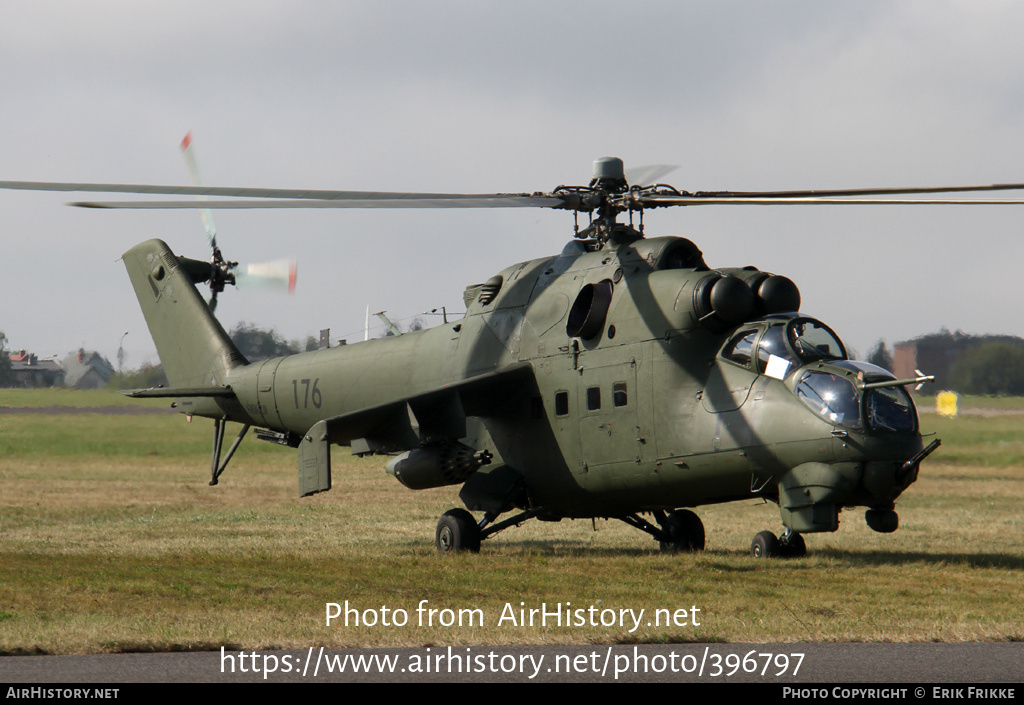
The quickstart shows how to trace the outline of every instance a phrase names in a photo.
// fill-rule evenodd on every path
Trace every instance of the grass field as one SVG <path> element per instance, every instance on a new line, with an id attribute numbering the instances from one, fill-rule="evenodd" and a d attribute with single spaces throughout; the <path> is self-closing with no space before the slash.
<path id="1" fill-rule="evenodd" d="M 89 409 L 129 403 L 116 393 L 0 392 L 0 407 L 34 407 L 35 411 L 0 413 L 0 653 L 81 653 L 176 649 L 394 645 L 671 642 L 916 641 L 1021 640 L 1024 636 L 1024 609 L 1019 596 L 1024 579 L 1024 422 L 1022 415 L 965 416 L 952 420 L 926 414 L 921 421 L 944 441 L 898 504 L 902 527 L 893 535 L 870 532 L 859 510 L 843 512 L 839 532 L 807 536 L 809 556 L 791 561 L 756 561 L 747 553 L 754 533 L 781 528 L 775 505 L 744 502 L 698 509 L 709 534 L 704 554 L 663 556 L 649 537 L 616 521 L 531 522 L 486 541 L 480 555 L 437 556 L 431 544 L 438 515 L 459 504 L 455 487 L 412 493 L 384 474 L 382 458 L 356 459 L 336 451 L 333 490 L 309 499 L 298 499 L 295 452 L 248 438 L 217 487 L 208 486 L 211 423 L 200 419 L 189 425 L 181 415 L 94 413 Z M 499 619 L 508 608 L 540 608 L 542 603 L 588 609 L 646 611 L 640 627 L 523 625 Z M 325 624 L 325 604 L 347 602 L 365 617 L 408 616 L 407 625 Z M 419 624 L 418 606 L 436 609 L 431 624 Z M 675 616 L 676 624 L 655 624 L 655 609 Z"/>

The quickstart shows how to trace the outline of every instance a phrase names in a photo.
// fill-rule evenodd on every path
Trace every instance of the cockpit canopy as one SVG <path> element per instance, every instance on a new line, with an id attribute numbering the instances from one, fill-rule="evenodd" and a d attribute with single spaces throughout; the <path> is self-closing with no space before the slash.
<path id="1" fill-rule="evenodd" d="M 843 360 L 848 355 L 841 341 L 829 327 L 819 321 L 808 317 L 778 318 L 771 317 L 763 321 L 741 330 L 723 348 L 722 357 L 743 366 L 749 366 L 753 362 L 758 373 L 783 380 L 794 368 L 816 361 Z"/>
<path id="2" fill-rule="evenodd" d="M 863 388 L 867 380 L 886 381 L 895 379 L 892 374 L 877 366 L 855 361 L 841 360 L 817 369 L 806 369 L 799 372 L 794 389 L 797 396 L 805 405 L 825 420 L 838 426 L 856 430 L 870 429 L 875 431 L 912 432 L 917 430 L 918 423 L 916 411 L 910 396 L 902 386 Z"/>
<path id="3" fill-rule="evenodd" d="M 911 398 L 902 386 L 864 388 L 866 383 L 895 380 L 894 376 L 883 368 L 867 363 L 847 359 L 847 352 L 841 341 L 829 327 L 817 320 L 801 316 L 790 318 L 779 316 L 765 319 L 741 328 L 724 346 L 721 353 L 722 358 L 759 374 L 787 381 L 797 398 L 822 419 L 839 427 L 855 430 L 913 432 L 917 430 L 917 414 Z"/>

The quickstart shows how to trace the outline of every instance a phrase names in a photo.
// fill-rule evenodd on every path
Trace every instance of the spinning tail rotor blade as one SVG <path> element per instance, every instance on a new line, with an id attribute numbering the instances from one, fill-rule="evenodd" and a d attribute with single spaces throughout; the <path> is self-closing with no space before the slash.
<path id="1" fill-rule="evenodd" d="M 286 288 L 290 294 L 294 294 L 297 275 L 297 264 L 295 259 L 283 259 L 269 262 L 244 264 L 240 264 L 230 270 L 234 277 L 236 287 L 240 289 L 271 289 L 278 290 Z"/>
<path id="2" fill-rule="evenodd" d="M 241 289 L 260 289 L 279 290 L 287 288 L 290 295 L 294 293 L 297 271 L 297 267 L 295 258 L 258 263 L 241 264 L 224 260 L 218 247 L 212 211 L 207 205 L 208 197 L 201 178 L 192 144 L 192 134 L 190 130 L 181 142 L 181 147 L 196 194 L 202 206 L 200 212 L 206 232 L 208 243 L 213 251 L 213 265 L 218 274 L 211 283 L 213 294 L 210 302 L 211 310 L 216 306 L 217 295 L 226 283 L 231 283 Z"/>
<path id="3" fill-rule="evenodd" d="M 181 142 L 181 148 L 194 186 L 201 188 L 203 186 L 192 146 L 192 134 L 190 130 Z M 208 243 L 212 249 L 217 249 L 216 236 L 216 230 L 214 225 L 212 212 L 209 208 L 205 208 L 200 211 L 201 218 L 206 231 Z M 199 199 L 206 201 L 206 196 L 200 194 Z"/>

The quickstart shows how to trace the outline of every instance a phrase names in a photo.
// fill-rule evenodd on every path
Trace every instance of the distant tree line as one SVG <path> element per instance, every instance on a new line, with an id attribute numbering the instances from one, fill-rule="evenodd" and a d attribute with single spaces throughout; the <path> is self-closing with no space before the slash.
<path id="1" fill-rule="evenodd" d="M 893 367 L 893 358 L 884 340 L 879 340 L 868 355 L 867 362 L 891 371 Z"/>
<path id="2" fill-rule="evenodd" d="M 0 330 L 0 387 L 8 387 L 14 384 L 15 379 L 9 354 L 6 348 L 6 335 Z"/>
<path id="3" fill-rule="evenodd" d="M 167 379 L 161 364 L 144 363 L 139 369 L 127 371 L 114 375 L 108 383 L 108 388 L 121 389 L 144 389 L 162 386 L 169 386 Z"/>
<path id="4" fill-rule="evenodd" d="M 936 374 L 938 383 L 943 388 L 965 394 L 988 395 L 1024 395 L 1024 340 L 1018 337 L 997 335 L 974 336 L 942 329 L 939 333 L 929 334 L 900 345 L 915 345 L 918 364 L 926 374 Z M 866 361 L 893 370 L 894 354 L 881 339 L 871 350 Z"/>
<path id="5" fill-rule="evenodd" d="M 313 336 L 309 336 L 304 340 L 287 341 L 273 329 L 260 328 L 256 324 L 248 322 L 240 322 L 229 332 L 229 337 L 241 353 L 251 362 L 303 352 L 315 351 L 319 346 L 319 340 Z"/>
<path id="6" fill-rule="evenodd" d="M 1024 345 L 1016 345 L 1006 342 L 992 341 L 964 351 L 958 357 L 952 368 L 950 385 L 953 390 L 966 394 L 993 395 L 1024 395 Z"/>
<path id="7" fill-rule="evenodd" d="M 317 339 L 309 335 L 305 341 L 287 341 L 273 329 L 262 328 L 251 322 L 240 322 L 228 333 L 231 340 L 248 361 L 253 362 L 317 349 L 319 344 Z M 169 385 L 161 365 L 144 364 L 140 369 L 125 372 L 111 380 L 111 387 L 122 389 L 146 388 Z"/>
<path id="8" fill-rule="evenodd" d="M 319 346 L 319 339 L 311 335 L 302 340 L 287 341 L 274 328 L 263 328 L 251 322 L 243 321 L 234 326 L 229 333 L 230 339 L 249 362 L 254 362 L 287 355 L 317 350 Z M 119 389 L 145 388 L 168 385 L 162 366 L 145 364 L 141 368 L 124 372 L 111 380 L 110 386 Z M 408 325 L 406 332 L 423 329 L 423 321 L 417 318 Z M 392 335 L 389 331 L 380 335 Z"/>

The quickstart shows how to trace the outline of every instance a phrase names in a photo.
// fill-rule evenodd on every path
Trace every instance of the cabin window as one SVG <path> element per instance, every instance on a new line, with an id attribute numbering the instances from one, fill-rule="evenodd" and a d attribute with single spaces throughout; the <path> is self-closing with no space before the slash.
<path id="1" fill-rule="evenodd" d="M 727 345 L 723 351 L 723 357 L 742 366 L 748 367 L 753 355 L 754 343 L 758 333 L 756 329 L 755 330 L 745 331 L 734 337 Z"/>
<path id="2" fill-rule="evenodd" d="M 591 387 L 587 389 L 587 410 L 592 411 L 599 410 L 601 407 L 601 396 L 599 387 Z"/>
<path id="3" fill-rule="evenodd" d="M 555 416 L 567 416 L 569 412 L 569 408 L 568 391 L 559 391 L 555 393 Z"/>
<path id="4" fill-rule="evenodd" d="M 613 403 L 615 407 L 625 407 L 628 403 L 627 384 L 624 382 L 620 382 L 613 385 Z"/>

